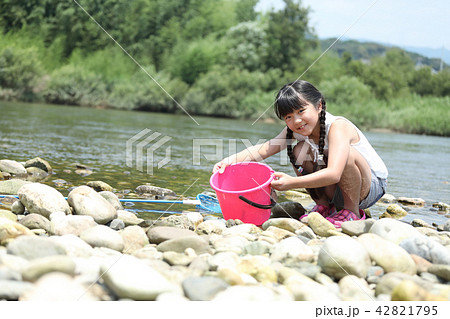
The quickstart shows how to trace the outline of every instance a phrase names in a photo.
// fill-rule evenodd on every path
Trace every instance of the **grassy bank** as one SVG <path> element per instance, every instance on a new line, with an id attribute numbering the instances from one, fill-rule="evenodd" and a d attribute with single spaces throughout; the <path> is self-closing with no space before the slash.
<path id="1" fill-rule="evenodd" d="M 66 59 L 61 58 L 62 45 L 56 39 L 51 46 L 47 46 L 37 37 L 33 38 L 26 31 L 0 36 L 0 100 L 35 102 L 173 113 L 182 113 L 179 102 L 190 114 L 253 119 L 257 118 L 266 110 L 262 118 L 276 117 L 271 108 L 277 89 L 298 75 L 283 73 L 277 69 L 251 71 L 231 65 L 213 65 L 215 60 L 225 54 L 217 43 L 214 51 L 204 42 L 200 42 L 186 53 L 180 54 L 180 59 L 169 58 L 164 69 L 157 71 L 152 64 L 142 65 L 149 76 L 127 56 L 115 47 L 96 51 L 89 54 L 76 50 Z M 397 97 L 386 100 L 376 98 L 371 87 L 354 76 L 343 75 L 333 58 L 325 56 L 312 71 L 307 74 L 325 95 L 329 111 L 349 118 L 362 129 L 383 128 L 399 132 L 445 136 L 450 136 L 448 121 L 450 117 L 450 97 L 419 96 L 406 90 L 399 93 Z M 181 72 L 174 63 L 182 59 L 189 66 L 196 62 L 199 67 L 209 64 L 209 69 L 201 72 L 189 83 L 183 80 L 183 76 L 176 76 Z M 332 75 L 333 71 L 337 76 L 332 80 L 322 80 L 318 75 L 324 73 Z M 327 67 L 322 73 L 320 64 L 332 63 L 338 69 L 334 71 Z M 166 94 L 161 87 L 171 95 Z"/>

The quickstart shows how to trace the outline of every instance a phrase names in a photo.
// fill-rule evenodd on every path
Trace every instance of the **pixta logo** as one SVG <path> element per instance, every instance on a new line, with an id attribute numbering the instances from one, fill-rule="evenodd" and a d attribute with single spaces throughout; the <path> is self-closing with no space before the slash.
<path id="1" fill-rule="evenodd" d="M 144 160 L 143 162 L 144 153 L 146 154 L 145 161 L 145 169 L 147 174 L 153 175 L 154 166 L 161 168 L 165 165 L 170 162 L 171 152 L 171 148 L 169 145 L 165 150 L 165 155 L 163 159 L 155 163 L 155 152 L 159 149 L 172 138 L 156 131 L 151 134 L 152 130 L 146 128 L 135 135 L 126 142 L 126 165 L 129 167 L 134 167 L 139 171 L 144 172 Z M 135 164 L 133 161 L 135 158 Z"/>

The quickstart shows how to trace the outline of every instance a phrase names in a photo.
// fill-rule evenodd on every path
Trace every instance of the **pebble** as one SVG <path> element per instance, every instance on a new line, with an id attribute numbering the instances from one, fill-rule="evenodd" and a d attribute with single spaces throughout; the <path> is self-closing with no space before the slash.
<path id="1" fill-rule="evenodd" d="M 18 200 L 16 200 L 11 206 L 11 212 L 17 215 L 23 214 L 25 211 L 25 206 Z"/>
<path id="2" fill-rule="evenodd" d="M 8 242 L 17 237 L 19 237 L 23 235 L 34 235 L 29 229 L 19 223 L 3 217 L 0 217 L 0 244 L 4 244 Z"/>
<path id="3" fill-rule="evenodd" d="M 85 215 L 93 217 L 95 222 L 99 224 L 105 224 L 111 221 L 117 217 L 117 212 L 115 208 L 105 199 L 94 190 L 87 186 L 79 186 L 71 191 L 68 196 L 68 202 L 74 210 L 76 215 Z"/>
<path id="4" fill-rule="evenodd" d="M 37 236 L 21 236 L 8 244 L 7 248 L 8 254 L 10 254 L 22 257 L 28 260 L 30 260 L 56 255 L 66 255 L 67 253 L 64 247 L 52 241 L 48 238 Z"/>
<path id="5" fill-rule="evenodd" d="M 226 228 L 226 226 L 222 221 L 218 220 L 209 220 L 201 222 L 197 227 L 196 232 L 199 235 L 222 234 L 222 233 Z"/>
<path id="6" fill-rule="evenodd" d="M 369 232 L 375 234 L 396 244 L 399 244 L 403 240 L 408 238 L 420 236 L 420 232 L 410 225 L 394 219 L 386 218 L 382 218 L 384 219 L 377 220 L 370 229 Z"/>
<path id="7" fill-rule="evenodd" d="M 49 163 L 45 160 L 44 160 L 39 157 L 37 157 L 26 161 L 24 166 L 25 168 L 34 167 L 38 168 L 46 172 L 47 173 L 52 173 L 52 168 Z"/>
<path id="8" fill-rule="evenodd" d="M 196 236 L 179 237 L 167 240 L 157 245 L 157 250 L 162 252 L 169 251 L 173 251 L 181 253 L 185 251 L 186 248 L 192 248 L 198 254 L 210 251 L 209 243 L 199 236 L 195 235 Z"/>
<path id="9" fill-rule="evenodd" d="M 308 225 L 314 232 L 316 234 L 323 237 L 327 237 L 334 233 L 332 233 L 332 232 L 337 230 L 334 225 L 323 217 L 323 216 L 316 212 L 311 212 L 313 213 L 308 214 L 307 219 Z"/>
<path id="10" fill-rule="evenodd" d="M 217 293 L 226 289 L 229 285 L 223 280 L 219 278 L 205 276 L 203 277 L 190 277 L 186 279 L 182 282 L 182 287 L 185 294 L 190 300 L 195 301 L 210 301 L 215 297 Z"/>
<path id="11" fill-rule="evenodd" d="M 15 195 L 17 194 L 19 189 L 24 185 L 29 184 L 31 184 L 31 182 L 19 179 L 9 179 L 11 180 L 0 181 L 0 194 Z"/>
<path id="12" fill-rule="evenodd" d="M 375 301 L 374 293 L 369 287 L 368 283 L 364 279 L 351 275 L 347 275 L 340 279 L 339 283 L 340 295 L 342 300 L 350 300 L 355 301 L 353 300 L 364 301 Z"/>
<path id="13" fill-rule="evenodd" d="M 436 275 L 441 278 L 447 281 L 450 281 L 450 265 L 433 264 L 435 265 L 431 265 L 428 269 L 428 273 L 429 272 Z"/>
<path id="14" fill-rule="evenodd" d="M 70 257 L 66 256 L 58 255 L 60 256 L 50 256 L 38 259 L 31 261 L 28 265 L 22 272 L 23 280 L 31 282 L 35 281 L 44 275 L 48 273 L 54 272 L 58 272 L 67 274 L 71 276 L 75 275 L 75 262 Z"/>
<path id="15" fill-rule="evenodd" d="M 180 238 L 192 236 L 196 237 L 198 236 L 194 231 L 177 227 L 161 226 L 150 227 L 147 233 L 150 243 L 159 244 L 165 241 L 177 238 Z"/>
<path id="16" fill-rule="evenodd" d="M 63 212 L 68 215 L 71 211 L 69 205 L 62 194 L 58 191 L 50 186 L 38 183 L 30 183 L 22 186 L 18 191 L 19 199 L 26 208 L 30 213 L 35 213 L 43 216 L 47 218 L 54 212 Z"/>
<path id="17" fill-rule="evenodd" d="M 92 216 L 74 215 L 66 215 L 61 212 L 51 214 L 50 219 L 51 219 L 49 233 L 53 235 L 57 235 L 62 236 L 62 235 L 71 234 L 79 236 L 81 235 L 81 233 L 90 228 L 97 226 L 97 224 Z"/>
<path id="18" fill-rule="evenodd" d="M 31 230 L 32 229 L 43 229 L 47 231 L 47 233 L 50 229 L 51 224 L 49 220 L 41 215 L 32 213 L 32 214 L 27 215 L 20 220 L 19 223 Z"/>
<path id="19" fill-rule="evenodd" d="M 306 227 L 306 225 L 299 221 L 291 218 L 277 218 L 273 219 L 270 219 L 265 222 L 262 226 L 262 230 L 266 230 L 271 226 L 286 230 L 294 233 L 304 227 Z"/>
<path id="20" fill-rule="evenodd" d="M 105 260 L 101 267 L 102 278 L 109 289 L 110 289 L 120 298 L 138 300 L 155 300 L 160 293 L 171 292 L 175 291 L 175 287 L 163 276 L 157 271 L 143 262 L 139 259 L 128 255 L 122 255 L 119 257 L 111 257 Z"/>
<path id="21" fill-rule="evenodd" d="M 324 273 L 339 280 L 346 275 L 354 275 L 363 278 L 365 278 L 371 265 L 371 261 L 369 255 L 363 246 L 356 240 L 350 237 L 334 236 L 326 239 L 324 244 L 319 253 L 318 260 L 318 265 L 322 268 Z"/>
<path id="22" fill-rule="evenodd" d="M 92 188 L 97 192 L 99 192 L 106 191 L 111 193 L 113 191 L 113 187 L 102 181 L 91 181 L 86 184 L 86 185 Z M 104 196 L 106 194 L 99 194 L 105 197 L 106 200 L 108 195 Z"/>
<path id="23" fill-rule="evenodd" d="M 80 235 L 80 238 L 93 247 L 104 247 L 112 249 L 121 252 L 124 248 L 124 242 L 121 236 L 117 232 L 106 226 L 102 225 L 98 225 L 83 231 Z"/>
<path id="24" fill-rule="evenodd" d="M 118 217 L 117 218 L 123 221 L 126 227 L 127 226 L 134 225 L 138 225 L 144 221 L 142 218 L 138 218 L 134 213 L 124 210 L 121 209 L 117 210 Z"/>
<path id="25" fill-rule="evenodd" d="M 296 262 L 305 261 L 312 262 L 314 258 L 314 253 L 312 249 L 304 243 L 297 237 L 290 237 L 280 241 L 280 242 L 274 245 L 272 249 L 271 260 L 280 262 L 285 261 L 288 259 L 292 259 Z"/>
<path id="26" fill-rule="evenodd" d="M 113 193 L 111 192 L 112 188 L 111 186 L 111 190 L 97 190 L 94 186 L 93 189 L 100 193 L 97 194 L 101 195 L 104 198 L 117 210 L 123 210 L 123 207 L 117 196 Z M 89 187 L 89 182 L 88 185 Z"/>
<path id="27" fill-rule="evenodd" d="M 363 245 L 372 260 L 376 262 L 376 264 L 382 267 L 386 273 L 391 272 L 400 272 L 413 275 L 417 272 L 416 264 L 407 251 L 399 246 L 372 233 L 360 235 L 356 240 Z"/>
<path id="28" fill-rule="evenodd" d="M 121 230 L 125 228 L 125 222 L 124 224 L 123 220 L 116 218 L 110 222 L 109 227 L 114 230 Z"/>
<path id="29" fill-rule="evenodd" d="M 400 203 L 407 205 L 418 206 L 423 206 L 426 204 L 425 200 L 424 200 L 420 198 L 414 198 L 402 197 L 398 197 L 397 201 Z"/>
<path id="30" fill-rule="evenodd" d="M 8 210 L 0 209 L 0 218 L 4 218 L 14 222 L 18 220 L 17 215 Z"/>
<path id="31" fill-rule="evenodd" d="M 342 232 L 348 235 L 353 236 L 358 236 L 368 232 L 375 222 L 375 220 L 373 219 L 367 219 L 365 220 L 348 221 L 341 224 Z"/>
<path id="32" fill-rule="evenodd" d="M 4 159 L 0 161 L 0 171 L 3 172 L 9 173 L 13 175 L 17 175 L 22 176 L 27 174 L 27 172 L 24 166 L 20 163 L 16 161 Z"/>
<path id="33" fill-rule="evenodd" d="M 131 254 L 136 251 L 144 247 L 149 244 L 149 240 L 145 232 L 141 227 L 137 226 L 128 226 L 119 233 L 122 238 L 124 246 L 123 253 Z"/>
<path id="34" fill-rule="evenodd" d="M 416 237 L 408 238 L 404 240 L 400 243 L 400 247 L 406 250 L 408 253 L 417 255 L 424 258 L 432 263 L 450 265 L 450 254 L 449 250 L 442 245 L 426 236 L 422 235 Z"/>

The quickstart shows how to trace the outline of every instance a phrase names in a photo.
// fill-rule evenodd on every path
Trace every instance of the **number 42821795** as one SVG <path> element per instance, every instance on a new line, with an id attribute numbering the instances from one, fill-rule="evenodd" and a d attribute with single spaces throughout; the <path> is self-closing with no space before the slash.
<path id="1" fill-rule="evenodd" d="M 438 311 L 437 310 L 437 306 L 422 306 L 416 305 L 414 306 L 378 306 L 375 312 L 376 312 L 380 315 L 406 315 L 404 316 L 413 315 L 437 315 Z"/>

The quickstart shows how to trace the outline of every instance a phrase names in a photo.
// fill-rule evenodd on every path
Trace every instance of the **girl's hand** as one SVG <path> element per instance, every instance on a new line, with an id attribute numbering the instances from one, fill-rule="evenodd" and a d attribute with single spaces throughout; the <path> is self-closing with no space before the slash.
<path id="1" fill-rule="evenodd" d="M 289 189 L 294 188 L 293 181 L 294 183 L 294 177 L 293 177 L 281 172 L 276 172 L 272 175 L 274 175 L 274 179 L 271 183 L 272 188 L 273 188 L 280 191 L 288 190 Z"/>
<path id="2" fill-rule="evenodd" d="M 214 173 L 218 171 L 219 171 L 219 174 L 222 174 L 224 171 L 226 167 L 230 165 L 227 161 L 222 160 L 214 165 L 213 170 L 212 172 Z"/>

